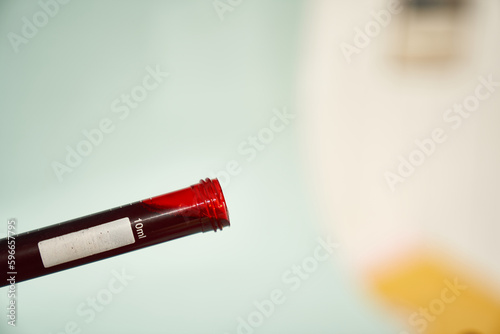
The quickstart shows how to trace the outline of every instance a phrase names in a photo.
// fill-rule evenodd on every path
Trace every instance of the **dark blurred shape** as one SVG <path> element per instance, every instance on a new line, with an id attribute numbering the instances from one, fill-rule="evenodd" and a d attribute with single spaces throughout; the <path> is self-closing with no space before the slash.
<path id="1" fill-rule="evenodd" d="M 404 2 L 404 9 L 393 27 L 395 36 L 391 49 L 397 60 L 405 63 L 424 62 L 447 62 L 458 58 L 467 45 L 465 35 L 472 6 L 472 1 L 468 0 L 413 0 Z"/>
<path id="2" fill-rule="evenodd" d="M 445 8 L 451 10 L 460 10 L 465 5 L 466 1 L 464 0 L 413 0 L 406 3 L 406 6 L 419 10 L 433 10 L 437 8 Z"/>

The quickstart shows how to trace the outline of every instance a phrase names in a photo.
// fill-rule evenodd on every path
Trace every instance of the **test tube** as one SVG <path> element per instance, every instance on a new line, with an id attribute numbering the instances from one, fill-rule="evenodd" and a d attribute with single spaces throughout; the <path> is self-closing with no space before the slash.
<path id="1" fill-rule="evenodd" d="M 226 203 L 218 180 L 206 178 L 199 183 L 183 189 L 64 222 L 35 230 L 18 234 L 12 238 L 0 239 L 0 268 L 5 268 L 1 272 L 0 286 L 11 284 L 13 277 L 16 283 L 100 260 L 170 240 L 201 232 L 218 231 L 230 225 Z"/>

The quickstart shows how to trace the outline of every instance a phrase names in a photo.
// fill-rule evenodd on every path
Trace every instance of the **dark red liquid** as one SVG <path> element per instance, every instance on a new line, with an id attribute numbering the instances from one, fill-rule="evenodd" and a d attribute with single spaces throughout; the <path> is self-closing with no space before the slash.
<path id="1" fill-rule="evenodd" d="M 218 181 L 206 179 L 200 183 L 187 188 L 163 195 L 53 225 L 33 231 L 26 232 L 15 236 L 15 270 L 8 269 L 7 237 L 0 240 L 0 261 L 1 275 L 0 286 L 8 285 L 9 272 L 15 271 L 15 281 L 19 282 L 121 254 L 195 233 L 220 230 L 229 225 L 229 219 L 224 198 Z M 117 220 L 125 217 L 129 218 L 135 241 L 134 243 L 68 262 L 45 268 L 41 258 L 38 243 L 42 241 Z M 142 232 L 138 234 L 136 226 L 139 222 Z"/>

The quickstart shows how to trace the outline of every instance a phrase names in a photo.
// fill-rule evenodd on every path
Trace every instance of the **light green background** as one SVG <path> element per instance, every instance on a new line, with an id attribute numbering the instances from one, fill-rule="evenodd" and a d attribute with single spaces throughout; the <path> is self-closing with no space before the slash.
<path id="1" fill-rule="evenodd" d="M 247 318 L 255 309 L 254 302 L 268 298 L 274 289 L 283 290 L 286 299 L 254 333 L 350 333 L 397 333 L 397 326 L 391 325 L 376 306 L 371 304 L 333 254 L 294 292 L 281 279 L 285 272 L 311 255 L 317 245 L 317 237 L 327 237 L 309 196 L 308 177 L 303 169 L 297 125 L 302 116 L 295 108 L 294 90 L 304 4 L 299 0 L 245 0 L 220 20 L 210 1 L 116 1 L 73 1 L 60 7 L 58 13 L 15 53 L 7 37 L 11 31 L 20 35 L 24 16 L 30 19 L 41 9 L 37 1 L 3 1 L 0 5 L 0 152 L 2 159 L 0 178 L 0 219 L 5 222 L 11 217 L 19 219 L 18 232 L 23 232 L 188 186 L 223 169 L 230 160 L 237 160 L 242 170 L 224 188 L 233 226 L 222 232 L 197 235 L 19 284 L 18 289 L 18 327 L 7 327 L 5 317 L 0 317 L 0 333 L 62 333 L 67 323 L 74 321 L 83 333 L 237 333 L 238 317 Z M 51 166 L 54 161 L 64 162 L 67 145 L 74 148 L 84 138 L 81 131 L 95 128 L 103 118 L 111 118 L 115 127 L 81 164 L 59 182 Z M 111 102 L 141 83 L 148 66 L 158 66 L 171 75 L 122 121 L 111 110 Z M 286 108 L 297 117 L 250 162 L 237 151 L 239 145 L 269 125 L 274 108 Z M 89 323 L 76 313 L 77 307 L 107 287 L 114 271 L 124 271 L 135 278 Z M 7 289 L 1 288 L 0 305 L 7 305 Z M 5 237 L 6 228 L 0 228 L 0 236 Z"/>

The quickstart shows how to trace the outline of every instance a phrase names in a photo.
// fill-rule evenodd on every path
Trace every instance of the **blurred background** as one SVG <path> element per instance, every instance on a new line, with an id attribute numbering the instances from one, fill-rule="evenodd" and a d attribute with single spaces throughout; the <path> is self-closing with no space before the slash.
<path id="1" fill-rule="evenodd" d="M 233 225 L 224 231 L 193 236 L 18 284 L 16 327 L 8 325 L 6 315 L 0 323 L 0 333 L 209 333 L 488 334 L 500 334 L 500 210 L 500 154 L 500 62 L 500 3 L 496 0 L 331 1 L 325 0 L 84 1 L 51 0 L 29 1 L 0 1 L 0 123 L 1 184 L 0 199 L 0 237 L 6 236 L 8 218 L 17 218 L 20 233 L 189 186 L 206 177 L 220 178 Z M 8 288 L 1 288 L 0 301 L 7 316 Z M 118 276 L 122 285 L 119 291 L 109 289 Z M 103 135 L 99 140 L 88 138 L 97 131 Z"/>

